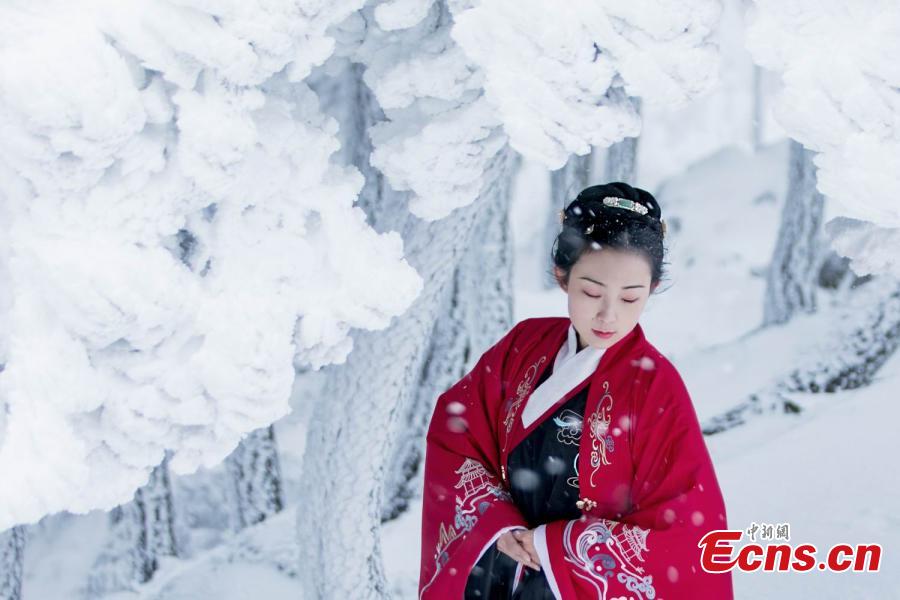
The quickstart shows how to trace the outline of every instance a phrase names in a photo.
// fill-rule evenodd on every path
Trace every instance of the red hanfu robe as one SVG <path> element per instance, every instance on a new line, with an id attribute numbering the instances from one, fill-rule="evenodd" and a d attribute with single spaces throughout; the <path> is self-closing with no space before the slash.
<path id="1" fill-rule="evenodd" d="M 639 324 L 621 340 L 605 350 L 595 371 L 574 387 L 526 428 L 520 416 L 538 376 L 564 343 L 571 321 L 565 317 L 524 319 L 485 353 L 470 372 L 439 397 L 427 434 L 419 599 L 462 599 L 468 575 L 484 551 L 504 530 L 529 527 L 509 493 L 507 455 L 555 408 L 589 385 L 578 459 L 580 519 L 550 521 L 535 528 L 535 543 L 548 584 L 558 600 L 694 600 L 732 600 L 731 573 L 711 574 L 701 568 L 699 541 L 708 531 L 727 528 L 724 502 L 688 391 L 673 365 L 646 340 Z"/>

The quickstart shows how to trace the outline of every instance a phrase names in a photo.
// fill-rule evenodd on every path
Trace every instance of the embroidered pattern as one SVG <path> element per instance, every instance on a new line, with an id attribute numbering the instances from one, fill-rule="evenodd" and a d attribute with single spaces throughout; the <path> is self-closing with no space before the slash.
<path id="1" fill-rule="evenodd" d="M 597 600 L 616 600 L 607 597 L 610 577 L 625 585 L 627 590 L 636 594 L 635 600 L 653 600 L 657 596 L 652 581 L 652 575 L 644 575 L 644 568 L 639 563 L 644 562 L 643 553 L 648 550 L 646 540 L 649 531 L 640 527 L 622 524 L 606 519 L 598 519 L 586 526 L 572 545 L 572 530 L 577 520 L 568 521 L 564 533 L 564 546 L 567 561 L 579 567 L 575 572 L 578 577 L 592 584 L 597 593 Z"/>
<path id="2" fill-rule="evenodd" d="M 449 558 L 448 548 L 459 538 L 474 527 L 480 515 L 486 511 L 492 502 L 499 500 L 513 502 L 510 494 L 496 484 L 497 479 L 484 466 L 481 462 L 471 458 L 466 458 L 454 472 L 460 476 L 454 488 L 461 491 L 462 498 L 458 493 L 455 498 L 455 512 L 453 524 L 445 522 L 440 524 L 438 539 L 434 556 L 436 570 L 430 582 L 423 588 L 423 592 L 435 579 Z"/>
<path id="3" fill-rule="evenodd" d="M 614 448 L 612 436 L 608 435 L 613 399 L 609 391 L 609 381 L 603 381 L 604 392 L 599 401 L 595 410 L 588 419 L 588 426 L 591 433 L 591 453 L 590 462 L 592 469 L 589 483 L 594 486 L 594 477 L 601 465 L 609 465 L 608 452 L 612 452 Z"/>
<path id="4" fill-rule="evenodd" d="M 582 415 L 569 409 L 564 409 L 558 417 L 554 417 L 554 422 L 559 428 L 557 431 L 557 440 L 563 444 L 572 445 L 578 445 L 581 437 L 583 420 Z"/>
<path id="5" fill-rule="evenodd" d="M 517 387 L 515 399 L 511 398 L 507 401 L 507 412 L 504 420 L 505 430 L 505 436 L 503 449 L 505 452 L 509 440 L 509 436 L 515 421 L 516 413 L 519 407 L 524 401 L 530 392 L 535 379 L 538 375 L 539 368 L 547 360 L 547 356 L 543 356 L 528 368 L 522 380 Z"/>
<path id="6" fill-rule="evenodd" d="M 572 468 L 575 475 L 567 478 L 567 484 L 575 489 L 579 489 L 578 465 L 578 461 L 580 453 L 576 453 L 573 462 Z"/>
<path id="7" fill-rule="evenodd" d="M 562 444 L 578 446 L 582 435 L 583 418 L 582 415 L 569 409 L 564 409 L 553 419 L 558 428 L 556 438 Z M 566 481 L 567 485 L 576 489 L 579 489 L 578 476 L 578 453 L 576 453 L 572 466 L 572 476 L 567 477 Z"/>

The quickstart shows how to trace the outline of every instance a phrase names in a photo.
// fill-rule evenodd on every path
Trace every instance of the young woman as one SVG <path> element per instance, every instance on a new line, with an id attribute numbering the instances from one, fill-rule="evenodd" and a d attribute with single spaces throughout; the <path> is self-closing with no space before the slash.
<path id="1" fill-rule="evenodd" d="M 732 600 L 731 573 L 712 574 L 701 568 L 699 542 L 708 531 L 727 528 L 724 502 L 690 397 L 675 367 L 646 340 L 638 319 L 663 275 L 665 225 L 653 195 L 621 182 L 585 188 L 560 215 L 564 225 L 553 250 L 554 276 L 568 296 L 568 317 L 534 318 L 520 322 L 482 356 L 472 371 L 438 398 L 427 435 L 419 599 L 610 600 Z"/>

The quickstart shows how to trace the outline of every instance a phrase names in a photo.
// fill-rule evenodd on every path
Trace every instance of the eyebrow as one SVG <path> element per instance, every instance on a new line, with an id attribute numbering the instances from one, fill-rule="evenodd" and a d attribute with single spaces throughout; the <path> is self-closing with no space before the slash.
<path id="1" fill-rule="evenodd" d="M 594 280 L 586 276 L 581 276 L 580 279 L 584 279 L 596 284 L 606 287 L 606 285 L 602 282 Z M 623 289 L 642 288 L 646 286 L 642 285 L 631 285 L 623 287 Z"/>

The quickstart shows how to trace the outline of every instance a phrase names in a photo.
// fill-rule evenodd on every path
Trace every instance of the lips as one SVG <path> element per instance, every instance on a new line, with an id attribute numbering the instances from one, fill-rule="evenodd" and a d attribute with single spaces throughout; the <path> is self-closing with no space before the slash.
<path id="1" fill-rule="evenodd" d="M 592 328 L 592 332 L 599 337 L 608 338 L 612 336 L 615 332 L 613 331 L 605 332 L 601 330 L 593 329 Z"/>

